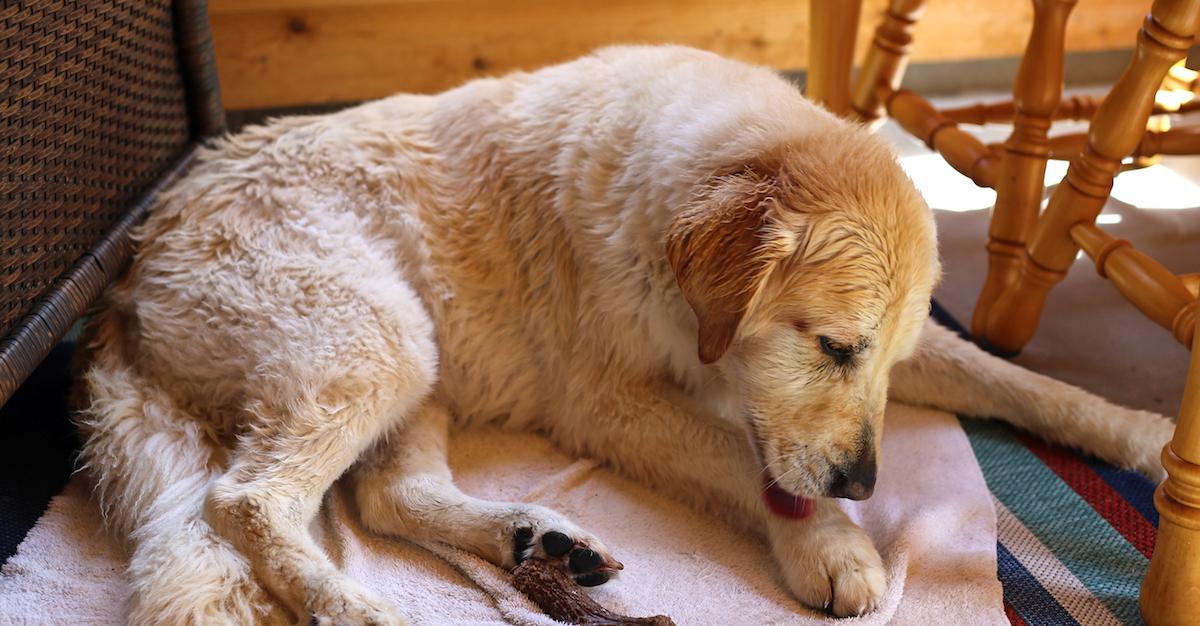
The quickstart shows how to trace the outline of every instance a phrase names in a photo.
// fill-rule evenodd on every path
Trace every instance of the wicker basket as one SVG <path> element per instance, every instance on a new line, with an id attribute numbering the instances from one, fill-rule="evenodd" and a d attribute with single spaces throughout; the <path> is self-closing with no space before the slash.
<path id="1" fill-rule="evenodd" d="M 5 401 L 125 265 L 130 253 L 128 230 L 140 220 L 153 193 L 185 165 L 197 141 L 225 130 L 204 0 L 35 0 L 0 3 L 0 338 L 0 405 Z"/>

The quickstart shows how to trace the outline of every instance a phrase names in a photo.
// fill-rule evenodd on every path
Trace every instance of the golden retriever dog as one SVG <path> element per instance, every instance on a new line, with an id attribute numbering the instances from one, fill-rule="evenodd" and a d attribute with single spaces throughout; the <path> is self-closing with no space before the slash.
<path id="1" fill-rule="evenodd" d="M 90 325 L 80 421 L 86 437 L 84 457 L 111 532 L 129 542 L 132 624 L 238 624 L 307 621 L 322 624 L 394 624 L 422 607 L 394 607 L 338 570 L 306 532 L 328 488 L 344 474 L 366 527 L 385 535 L 447 542 L 508 568 L 533 555 L 558 563 L 582 585 L 603 584 L 623 567 L 601 540 L 552 510 L 530 504 L 482 501 L 456 489 L 445 461 L 448 432 L 483 423 L 544 433 L 567 452 L 601 459 L 617 471 L 761 533 L 774 554 L 781 580 L 803 604 L 843 616 L 872 611 L 887 584 L 876 548 L 832 501 L 872 494 L 886 399 L 1002 419 L 1158 477 L 1158 455 L 1173 426 L 1160 415 L 1128 410 L 987 355 L 926 319 L 939 271 L 934 219 L 884 141 L 806 101 L 795 86 L 767 70 L 681 47 L 616 47 L 547 70 L 479 80 L 435 96 L 399 95 L 326 116 L 284 118 L 222 139 L 204 150 L 187 174 L 160 197 L 140 232 L 133 266 L 107 294 Z"/>

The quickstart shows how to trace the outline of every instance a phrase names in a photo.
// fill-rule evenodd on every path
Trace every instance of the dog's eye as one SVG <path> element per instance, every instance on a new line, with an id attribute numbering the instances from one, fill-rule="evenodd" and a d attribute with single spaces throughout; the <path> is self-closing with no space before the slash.
<path id="1" fill-rule="evenodd" d="M 855 353 L 855 349 L 834 344 L 830 338 L 825 336 L 820 336 L 818 339 L 821 350 L 827 355 L 834 359 L 840 366 L 848 363 L 852 360 Z"/>

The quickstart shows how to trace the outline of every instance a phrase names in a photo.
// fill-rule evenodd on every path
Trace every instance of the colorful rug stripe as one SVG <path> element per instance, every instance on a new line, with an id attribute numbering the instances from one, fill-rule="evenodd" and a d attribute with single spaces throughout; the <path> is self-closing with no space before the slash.
<path id="1" fill-rule="evenodd" d="M 1084 458 L 1084 462 L 1126 501 L 1144 516 L 1153 527 L 1157 528 L 1159 521 L 1159 516 L 1153 502 L 1155 487 L 1154 483 L 1139 473 L 1118 469 L 1096 459 Z"/>
<path id="2" fill-rule="evenodd" d="M 1118 532 L 1148 559 L 1152 554 L 1157 530 L 1143 515 L 1121 496 L 1077 455 L 1064 448 L 1050 446 L 1026 433 L 1018 433 L 1016 438 L 1079 495 Z"/>
<path id="3" fill-rule="evenodd" d="M 987 483 L 994 495 L 1031 534 L 1049 550 L 1078 581 L 1123 624 L 1140 623 L 1137 602 L 1138 589 L 1149 560 L 1086 501 L 1040 459 L 1017 439 L 1010 427 L 994 421 L 962 420 Z M 1061 623 L 1051 614 L 1035 616 L 1015 597 L 1009 600 L 1025 621 L 1031 624 Z M 1021 565 L 1013 555 L 1015 537 L 1002 534 L 999 538 L 1001 546 L 1015 564 Z"/>
<path id="4" fill-rule="evenodd" d="M 1036 537 L 998 500 L 994 499 L 996 509 L 998 537 L 1002 539 L 1002 547 L 1021 565 L 1031 578 L 1023 580 L 1014 579 L 1008 584 L 1038 585 L 1076 622 L 1089 626 L 1118 626 L 1122 624 L 1051 551 L 1045 544 Z M 1040 613 L 1055 612 L 1055 607 L 1046 606 Z M 1044 618 L 1037 623 L 1047 623 Z M 1006 584 L 1002 578 L 1002 587 Z"/>
<path id="5" fill-rule="evenodd" d="M 1006 616 L 1012 626 L 1027 626 L 1027 624 L 1014 609 L 1007 599 L 1003 601 L 1003 608 Z"/>
<path id="6" fill-rule="evenodd" d="M 1079 626 L 1079 622 L 1074 619 L 1061 605 L 1007 549 L 1004 544 L 998 542 L 997 549 L 998 573 L 1005 597 L 1013 606 L 1016 613 L 1021 616 L 1029 623 L 1041 626 Z"/>

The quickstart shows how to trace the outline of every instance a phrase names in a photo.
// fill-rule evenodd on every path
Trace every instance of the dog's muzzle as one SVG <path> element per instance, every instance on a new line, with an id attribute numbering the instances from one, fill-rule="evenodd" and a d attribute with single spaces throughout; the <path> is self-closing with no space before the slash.
<path id="1" fill-rule="evenodd" d="M 863 500 L 868 498 L 872 495 L 876 480 L 877 469 L 876 454 L 873 446 L 867 444 L 858 456 L 848 464 L 834 469 L 833 475 L 826 492 L 829 497 Z"/>

